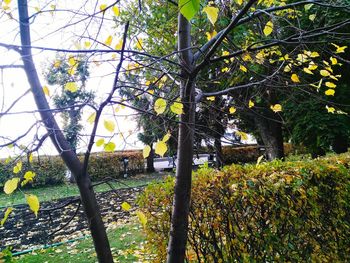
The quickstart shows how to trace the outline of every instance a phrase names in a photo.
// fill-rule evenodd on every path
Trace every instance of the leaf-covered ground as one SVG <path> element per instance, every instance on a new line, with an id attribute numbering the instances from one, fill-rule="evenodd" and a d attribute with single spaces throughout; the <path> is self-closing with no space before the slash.
<path id="1" fill-rule="evenodd" d="M 0 250 L 11 245 L 13 251 L 20 251 L 37 246 L 56 243 L 80 237 L 85 235 L 89 235 L 89 231 L 87 227 L 87 223 L 78 197 L 69 197 L 54 201 L 41 203 L 41 207 L 37 219 L 29 209 L 27 205 L 22 205 L 14 206 L 15 210 L 11 214 L 5 223 L 0 229 Z M 135 209 L 134 202 L 137 195 L 143 188 L 141 187 L 120 189 L 97 194 L 97 198 L 100 206 L 104 221 L 108 228 L 113 228 L 117 225 L 123 224 L 129 220 L 131 215 Z M 129 211 L 124 211 L 121 207 L 122 202 L 128 202 L 133 208 Z"/>

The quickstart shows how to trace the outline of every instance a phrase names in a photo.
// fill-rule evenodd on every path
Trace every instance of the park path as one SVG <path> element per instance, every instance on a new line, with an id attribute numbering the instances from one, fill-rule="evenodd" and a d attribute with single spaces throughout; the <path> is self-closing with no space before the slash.
<path id="1" fill-rule="evenodd" d="M 47 245 L 80 237 L 85 235 L 89 235 L 89 231 L 83 210 L 78 197 L 69 197 L 49 202 L 42 202 L 40 211 L 37 219 L 29 209 L 27 205 L 18 205 L 14 207 L 15 209 L 9 217 L 4 226 L 0 228 L 0 250 L 11 245 L 13 252 L 20 251 L 42 245 Z M 143 189 L 143 187 L 136 187 L 132 188 L 126 188 L 96 194 L 99 203 L 104 222 L 107 227 L 112 227 L 127 222 L 131 213 L 137 208 L 134 206 L 136 197 Z M 121 207 L 122 202 L 127 202 L 133 207 L 128 211 L 124 211 Z"/>

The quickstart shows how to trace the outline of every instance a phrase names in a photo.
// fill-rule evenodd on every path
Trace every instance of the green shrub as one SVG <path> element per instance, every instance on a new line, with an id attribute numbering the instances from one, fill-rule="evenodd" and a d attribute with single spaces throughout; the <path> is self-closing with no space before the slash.
<path id="1" fill-rule="evenodd" d="M 284 162 L 278 161 L 262 164 L 257 167 L 253 165 L 235 165 L 227 166 L 221 171 L 205 168 L 198 171 L 193 177 L 192 199 L 190 212 L 187 257 L 196 262 L 350 262 L 350 177 L 349 172 L 350 154 L 312 161 L 294 162 Z M 138 201 L 148 219 L 146 231 L 151 252 L 157 253 L 157 262 L 164 262 L 166 255 L 166 243 L 168 238 L 174 182 L 174 178 L 168 178 L 165 183 L 149 185 Z"/>
<path id="2" fill-rule="evenodd" d="M 92 179 L 96 181 L 105 179 L 110 178 L 119 178 L 123 176 L 124 172 L 124 167 L 122 161 L 122 157 L 127 157 L 129 161 L 127 171 L 128 175 L 132 175 L 138 173 L 144 172 L 144 159 L 141 151 L 122 151 L 124 152 L 106 153 L 102 152 L 92 154 L 89 161 L 88 171 Z M 83 155 L 79 158 L 83 159 Z"/>
<path id="3" fill-rule="evenodd" d="M 22 160 L 22 164 L 23 163 L 21 172 L 15 175 L 13 172 L 13 162 L 9 162 L 1 161 L 0 164 L 0 183 L 4 185 L 4 182 L 10 178 L 15 177 L 22 177 L 26 171 L 30 170 L 36 173 L 36 176 L 34 177 L 34 181 L 26 186 L 28 187 L 32 186 L 33 187 L 48 185 L 54 185 L 63 183 L 65 179 L 66 171 L 66 167 L 61 159 L 57 156 L 41 156 L 39 157 L 34 157 L 33 162 L 29 163 L 25 160 Z"/>
<path id="4" fill-rule="evenodd" d="M 223 151 L 224 161 L 225 164 L 238 163 L 249 163 L 256 162 L 259 156 L 260 156 L 264 153 L 258 149 L 260 148 L 256 145 L 250 145 L 246 146 L 242 146 L 238 147 L 232 146 L 223 146 L 222 151 Z M 297 147 L 289 143 L 284 143 L 284 151 L 286 156 L 296 152 L 297 151 L 298 152 L 302 151 L 302 147 Z"/>

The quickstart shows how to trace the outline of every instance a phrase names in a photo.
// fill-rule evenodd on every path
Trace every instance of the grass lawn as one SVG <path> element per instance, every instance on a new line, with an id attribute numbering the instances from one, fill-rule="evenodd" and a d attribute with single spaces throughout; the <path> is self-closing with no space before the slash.
<path id="1" fill-rule="evenodd" d="M 0 193 L 0 208 L 20 204 L 25 204 L 26 202 L 25 198 L 23 193 L 28 193 L 33 194 L 38 196 L 40 202 L 53 200 L 66 197 L 79 195 L 79 191 L 76 185 L 72 184 L 62 184 L 62 185 L 42 187 L 33 189 L 29 188 L 21 190 L 22 191 L 16 190 L 12 195 L 6 195 L 2 190 Z M 124 179 L 120 179 L 116 182 L 110 182 L 114 189 L 118 189 L 128 187 L 132 187 L 139 186 L 150 183 L 152 181 L 157 180 L 161 180 L 164 178 L 164 174 L 156 173 L 151 174 L 143 174 L 134 176 Z M 106 184 L 102 184 L 95 187 L 96 192 L 102 192 L 106 191 L 111 190 L 110 186 Z"/>
<path id="2" fill-rule="evenodd" d="M 31 263 L 52 263 L 63 262 L 68 263 L 72 262 L 77 263 L 81 262 L 88 263 L 98 262 L 96 256 L 91 237 L 76 241 L 52 248 L 36 250 L 30 253 L 19 256 L 13 257 L 14 262 Z M 145 239 L 141 227 L 138 223 L 130 223 L 123 225 L 116 226 L 115 229 L 109 229 L 108 234 L 113 255 L 115 262 L 147 262 L 147 257 L 143 252 L 143 247 Z"/>

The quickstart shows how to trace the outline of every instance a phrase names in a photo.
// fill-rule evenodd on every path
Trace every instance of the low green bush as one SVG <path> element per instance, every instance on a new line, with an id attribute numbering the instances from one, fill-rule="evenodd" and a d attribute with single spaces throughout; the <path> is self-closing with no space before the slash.
<path id="1" fill-rule="evenodd" d="M 256 165 L 230 165 L 219 171 L 203 167 L 194 174 L 189 222 L 187 257 L 189 262 L 346 262 L 350 262 L 350 177 L 349 173 L 350 155 L 346 154 L 312 161 L 286 162 L 277 161 Z M 164 262 L 170 224 L 174 178 L 169 177 L 164 183 L 149 185 L 139 199 L 139 204 L 148 219 L 146 231 L 150 251 L 157 254 L 157 262 Z"/>
<path id="2" fill-rule="evenodd" d="M 248 145 L 246 146 L 223 146 L 222 151 L 224 159 L 224 163 L 227 164 L 236 163 L 249 163 L 256 162 L 259 156 L 263 155 L 263 151 L 259 150 L 259 147 L 256 145 Z M 303 148 L 298 146 L 295 146 L 289 143 L 284 143 L 284 148 L 285 156 L 298 152 L 298 153 L 303 152 Z"/>
<path id="3" fill-rule="evenodd" d="M 13 168 L 15 164 L 12 162 L 0 161 L 0 184 L 4 184 L 4 182 L 10 178 L 15 177 L 22 177 L 26 171 L 32 171 L 36 173 L 33 182 L 27 185 L 27 187 L 34 187 L 48 185 L 55 185 L 63 183 L 65 179 L 66 173 L 66 167 L 63 162 L 59 157 L 55 156 L 42 156 L 38 157 L 34 157 L 32 162 L 28 163 L 26 160 L 22 160 L 22 167 L 21 171 L 17 174 L 13 174 Z M 18 161 L 16 159 L 16 164 Z"/>

